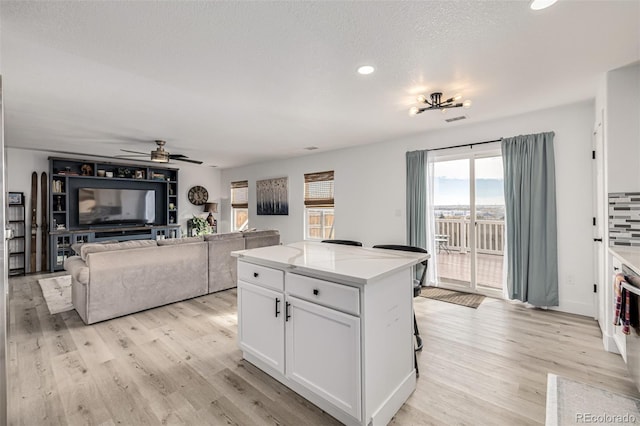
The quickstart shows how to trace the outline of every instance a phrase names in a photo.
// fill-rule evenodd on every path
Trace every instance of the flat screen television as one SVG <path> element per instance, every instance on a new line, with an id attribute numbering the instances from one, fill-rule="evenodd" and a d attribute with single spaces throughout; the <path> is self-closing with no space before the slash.
<path id="1" fill-rule="evenodd" d="M 154 190 L 115 189 L 97 188 L 78 188 L 78 217 L 80 225 L 149 224 L 154 224 L 156 207 Z"/>

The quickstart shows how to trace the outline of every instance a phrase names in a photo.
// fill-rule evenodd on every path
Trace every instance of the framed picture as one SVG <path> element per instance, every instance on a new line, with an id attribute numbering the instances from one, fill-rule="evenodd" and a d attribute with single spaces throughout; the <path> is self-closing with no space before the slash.
<path id="1" fill-rule="evenodd" d="M 257 204 L 257 215 L 288 215 L 288 178 L 286 177 L 262 180 L 256 182 Z"/>
<path id="2" fill-rule="evenodd" d="M 138 179 L 145 179 L 145 171 L 143 170 L 136 170 L 135 173 L 135 178 Z"/>
<path id="3" fill-rule="evenodd" d="M 23 204 L 23 193 L 19 192 L 9 192 L 8 195 L 8 204 L 10 205 Z"/>

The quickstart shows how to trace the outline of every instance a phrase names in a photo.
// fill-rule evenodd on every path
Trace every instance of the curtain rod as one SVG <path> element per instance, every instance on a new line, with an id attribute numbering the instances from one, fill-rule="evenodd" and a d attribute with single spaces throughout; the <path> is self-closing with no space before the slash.
<path id="1" fill-rule="evenodd" d="M 433 149 L 429 149 L 426 151 L 435 151 L 439 150 L 450 149 L 468 146 L 472 148 L 475 145 L 479 145 L 497 142 L 503 141 L 501 137 L 500 139 L 481 142 L 466 144 L 458 145 L 454 146 L 437 148 Z"/>

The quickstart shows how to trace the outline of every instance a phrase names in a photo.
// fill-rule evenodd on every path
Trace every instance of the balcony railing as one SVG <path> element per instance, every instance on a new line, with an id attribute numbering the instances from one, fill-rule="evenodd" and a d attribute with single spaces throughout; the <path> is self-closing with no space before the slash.
<path id="1" fill-rule="evenodd" d="M 505 231 L 504 221 L 500 220 L 477 220 L 475 229 L 476 235 L 476 244 L 478 253 L 504 255 L 504 229 Z M 444 219 L 436 218 L 436 235 L 446 235 L 448 238 L 446 245 L 449 250 L 456 250 L 462 253 L 467 253 L 470 249 L 469 233 L 470 223 L 469 219 Z"/>

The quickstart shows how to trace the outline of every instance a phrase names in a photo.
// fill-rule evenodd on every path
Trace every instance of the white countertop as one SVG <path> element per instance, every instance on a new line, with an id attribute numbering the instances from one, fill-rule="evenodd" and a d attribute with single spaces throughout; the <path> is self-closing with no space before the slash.
<path id="1" fill-rule="evenodd" d="M 339 282 L 362 284 L 385 277 L 399 270 L 415 265 L 429 258 L 429 254 L 358 247 L 326 243 L 305 241 L 286 245 L 271 246 L 232 252 L 231 255 L 242 260 L 267 266 L 293 271 Z"/>
<path id="2" fill-rule="evenodd" d="M 632 247 L 610 246 L 609 249 L 610 253 L 616 257 L 624 264 L 631 268 L 636 274 L 640 275 L 640 248 Z"/>

